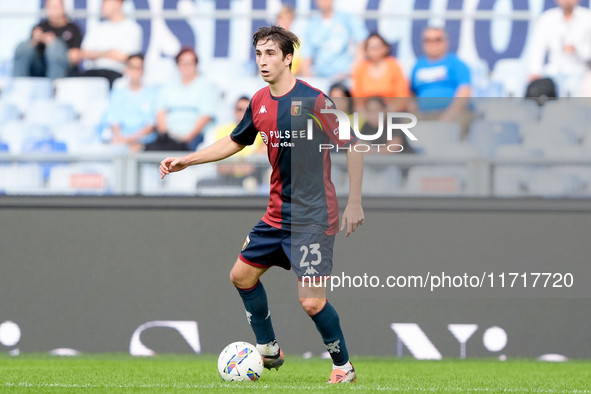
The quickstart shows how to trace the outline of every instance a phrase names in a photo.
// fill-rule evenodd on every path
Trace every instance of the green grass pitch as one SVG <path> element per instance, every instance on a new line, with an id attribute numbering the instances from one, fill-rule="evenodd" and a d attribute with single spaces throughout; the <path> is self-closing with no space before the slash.
<path id="1" fill-rule="evenodd" d="M 314 358 L 305 360 L 298 356 L 286 356 L 286 364 L 278 371 L 265 371 L 259 382 L 228 383 L 221 381 L 217 371 L 217 355 L 159 355 L 149 358 L 138 358 L 117 354 L 85 355 L 74 357 L 59 357 L 36 354 L 24 354 L 16 357 L 0 354 L 0 392 L 53 393 L 71 392 L 78 393 L 111 393 L 142 392 L 167 393 L 180 392 L 221 393 L 245 393 L 258 392 L 275 393 L 352 391 L 357 392 L 437 392 L 514 393 L 518 392 L 555 393 L 591 393 L 591 361 L 571 361 L 564 363 L 545 363 L 533 360 L 510 360 L 503 362 L 495 360 L 468 360 L 418 361 L 410 359 L 353 357 L 358 376 L 357 382 L 349 385 L 328 385 L 324 383 L 330 374 L 331 361 Z"/>

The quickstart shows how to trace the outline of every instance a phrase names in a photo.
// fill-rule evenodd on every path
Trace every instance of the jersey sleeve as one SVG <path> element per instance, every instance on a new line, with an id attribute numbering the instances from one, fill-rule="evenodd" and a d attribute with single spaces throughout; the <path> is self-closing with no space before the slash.
<path id="1" fill-rule="evenodd" d="M 250 102 L 242 119 L 230 135 L 231 139 L 235 142 L 241 145 L 252 145 L 254 142 L 258 133 L 258 131 L 254 125 L 252 111 L 251 106 Z"/>
<path id="2" fill-rule="evenodd" d="M 340 148 L 346 147 L 356 142 L 357 138 L 351 129 L 350 131 L 350 138 L 346 139 L 340 139 L 338 118 L 335 114 L 327 113 L 321 113 L 321 109 L 336 109 L 336 106 L 332 100 L 324 94 L 320 94 L 316 101 L 315 108 L 315 112 L 321 114 L 321 131 L 325 133 L 329 138 L 331 142 Z M 318 128 L 317 123 L 316 126 Z"/>

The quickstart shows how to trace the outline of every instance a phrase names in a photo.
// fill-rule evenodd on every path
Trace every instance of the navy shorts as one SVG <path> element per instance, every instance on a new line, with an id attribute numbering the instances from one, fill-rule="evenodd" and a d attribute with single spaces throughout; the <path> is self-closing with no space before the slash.
<path id="1" fill-rule="evenodd" d="M 275 228 L 261 220 L 252 230 L 246 239 L 239 257 L 241 261 L 257 267 L 268 268 L 274 266 L 278 266 L 288 270 L 293 269 L 299 279 L 305 276 L 312 278 L 319 278 L 330 276 L 332 270 L 335 235 L 327 236 L 324 232 L 318 233 L 292 232 Z"/>

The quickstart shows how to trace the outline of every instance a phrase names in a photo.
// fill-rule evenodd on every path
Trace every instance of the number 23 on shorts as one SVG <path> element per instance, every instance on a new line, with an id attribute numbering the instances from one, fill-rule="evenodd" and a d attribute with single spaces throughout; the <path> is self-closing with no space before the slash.
<path id="1" fill-rule="evenodd" d="M 299 249 L 302 254 L 302 256 L 299 264 L 301 268 L 302 267 L 307 267 L 311 264 L 316 265 L 320 264 L 322 260 L 322 255 L 320 249 L 320 243 L 313 243 L 308 246 L 303 244 Z M 308 262 L 308 258 L 315 258 L 312 260 Z"/>

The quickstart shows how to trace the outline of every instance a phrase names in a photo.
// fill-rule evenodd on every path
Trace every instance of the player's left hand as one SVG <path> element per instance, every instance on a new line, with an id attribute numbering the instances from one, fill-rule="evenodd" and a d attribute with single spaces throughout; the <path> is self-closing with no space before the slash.
<path id="1" fill-rule="evenodd" d="M 348 204 L 343 214 L 342 220 L 341 231 L 347 228 L 346 237 L 348 237 L 351 233 L 355 231 L 357 227 L 363 225 L 364 219 L 364 213 L 361 204 Z"/>
<path id="2" fill-rule="evenodd" d="M 173 172 L 177 172 L 183 170 L 189 166 L 185 161 L 185 157 L 168 157 L 162 160 L 160 164 L 159 169 L 161 175 L 161 179 L 165 179 L 165 176 Z"/>

